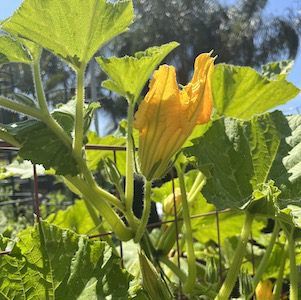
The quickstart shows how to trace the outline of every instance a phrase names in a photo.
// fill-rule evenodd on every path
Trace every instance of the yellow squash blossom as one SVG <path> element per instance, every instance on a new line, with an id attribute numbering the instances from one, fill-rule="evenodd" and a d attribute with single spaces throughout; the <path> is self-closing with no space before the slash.
<path id="1" fill-rule="evenodd" d="M 210 53 L 205 53 L 198 56 L 195 61 L 195 68 L 192 80 L 181 90 L 179 90 L 176 79 L 176 73 L 175 68 L 171 66 L 163 65 L 155 72 L 153 78 L 150 83 L 149 91 L 144 100 L 141 104 L 135 116 L 134 126 L 139 130 L 139 148 L 138 153 L 141 172 L 148 180 L 162 177 L 168 168 L 170 160 L 179 150 L 191 133 L 196 125 L 207 123 L 210 119 L 212 108 L 212 103 L 211 80 L 214 67 L 214 59 Z"/>
<path id="2" fill-rule="evenodd" d="M 256 299 L 259 300 L 273 300 L 273 285 L 271 281 L 269 280 L 265 280 L 260 282 L 259 282 L 256 288 Z"/>

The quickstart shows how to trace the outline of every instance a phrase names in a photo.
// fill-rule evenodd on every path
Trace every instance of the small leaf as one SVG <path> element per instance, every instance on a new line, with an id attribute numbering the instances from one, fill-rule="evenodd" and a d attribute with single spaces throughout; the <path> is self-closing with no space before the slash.
<path id="1" fill-rule="evenodd" d="M 120 58 L 116 57 L 107 58 L 101 57 L 95 58 L 101 67 L 112 79 L 103 82 L 102 86 L 119 94 L 129 100 L 131 99 L 136 102 L 146 82 L 159 63 L 175 48 L 180 44 L 172 42 L 158 47 L 152 47 L 142 52 L 138 52 L 132 57 L 128 56 Z"/>
<path id="2" fill-rule="evenodd" d="M 6 35 L 0 35 L 0 65 L 3 64 L 12 62 L 15 63 L 20 63 L 31 64 L 31 58 L 29 54 L 26 50 L 21 43 Z"/>
<path id="3" fill-rule="evenodd" d="M 292 84 L 284 80 L 269 80 L 258 73 L 253 69 L 249 67 L 242 67 L 223 64 L 220 64 L 216 66 L 213 77 L 212 84 L 213 96 L 216 110 L 219 115 L 222 116 L 232 117 L 242 119 L 249 119 L 256 114 L 264 113 L 268 110 L 285 103 L 299 94 L 300 90 Z"/>
<path id="4" fill-rule="evenodd" d="M 25 38 L 45 48 L 64 59 L 76 69 L 88 63 L 97 50 L 117 35 L 127 30 L 128 26 L 133 21 L 133 7 L 131 1 L 118 1 L 114 3 L 106 2 L 106 0 L 52 0 L 50 1 L 24 0 L 18 10 L 14 13 L 12 17 L 3 22 L 2 27 L 5 31 L 9 32 L 19 37 Z"/>

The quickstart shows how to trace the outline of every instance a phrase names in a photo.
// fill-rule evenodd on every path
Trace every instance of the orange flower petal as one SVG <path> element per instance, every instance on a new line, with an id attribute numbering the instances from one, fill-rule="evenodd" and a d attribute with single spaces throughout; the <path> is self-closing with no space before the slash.
<path id="1" fill-rule="evenodd" d="M 170 66 L 164 65 L 159 68 L 154 74 L 149 86 L 149 91 L 144 100 L 141 104 L 135 116 L 134 126 L 139 130 L 139 149 L 138 153 L 141 171 L 147 179 L 156 178 L 162 176 L 165 172 L 171 158 L 180 148 L 191 133 L 196 125 L 208 122 L 210 119 L 212 108 L 211 81 L 214 65 L 213 66 L 214 59 L 209 54 L 200 54 L 195 61 L 195 71 L 191 82 L 180 91 L 177 84 L 176 77 L 175 68 Z"/>

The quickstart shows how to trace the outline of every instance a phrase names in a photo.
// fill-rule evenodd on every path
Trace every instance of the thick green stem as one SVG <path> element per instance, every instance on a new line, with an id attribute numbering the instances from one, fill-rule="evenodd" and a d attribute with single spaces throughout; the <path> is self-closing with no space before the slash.
<path id="1" fill-rule="evenodd" d="M 44 115 L 49 115 L 49 112 L 47 103 L 46 98 L 44 92 L 43 86 L 41 78 L 40 67 L 40 56 L 33 62 L 32 66 L 32 70 L 36 95 L 39 105 L 40 108 Z"/>
<path id="2" fill-rule="evenodd" d="M 265 253 L 262 258 L 260 263 L 256 271 L 256 273 L 253 279 L 253 285 L 254 289 L 255 289 L 261 278 L 265 270 L 273 248 L 279 232 L 279 227 L 280 229 L 278 222 L 276 221 L 268 247 L 266 249 Z M 253 296 L 251 295 L 248 297 L 250 298 Z"/>
<path id="3" fill-rule="evenodd" d="M 241 232 L 240 240 L 236 249 L 233 260 L 229 269 L 225 280 L 218 294 L 215 299 L 216 300 L 221 300 L 230 299 L 230 295 L 233 289 L 236 282 L 237 278 L 245 253 L 248 240 L 251 230 L 253 218 L 253 216 L 246 212 L 246 216 L 245 220 L 244 225 Z"/>
<path id="4" fill-rule="evenodd" d="M 75 124 L 75 128 L 74 143 L 73 148 L 76 156 L 82 156 L 83 139 L 84 133 L 84 95 L 85 91 L 84 88 L 84 84 L 85 66 L 77 70 L 76 75 L 77 75 L 76 94 L 76 103 Z"/>
<path id="5" fill-rule="evenodd" d="M 183 171 L 179 165 L 176 165 L 177 172 L 179 180 L 180 190 L 181 190 L 182 208 L 183 220 L 185 227 L 185 235 L 187 255 L 188 270 L 188 274 L 187 279 L 184 283 L 183 288 L 183 292 L 187 293 L 191 292 L 195 284 L 196 280 L 196 262 L 193 244 L 193 239 L 191 222 L 190 218 L 189 207 L 187 199 L 186 189 L 185 184 Z"/>
<path id="6" fill-rule="evenodd" d="M 132 227 L 136 227 L 136 223 L 133 211 L 134 186 L 134 153 L 133 136 L 132 138 L 133 132 L 133 128 L 134 108 L 134 104 L 129 101 L 128 108 L 128 130 L 127 134 L 126 155 L 126 175 L 125 198 L 125 205 L 127 214 L 127 218 L 129 223 Z"/>
<path id="7" fill-rule="evenodd" d="M 99 213 L 109 224 L 120 240 L 125 241 L 130 240 L 133 236 L 132 231 L 128 228 L 126 226 L 116 213 L 104 199 L 92 188 L 84 181 L 77 177 L 73 177 L 67 176 L 66 179 L 72 183 L 81 193 L 84 198 L 88 201 L 97 209 Z"/>
<path id="8" fill-rule="evenodd" d="M 84 198 L 84 202 L 88 212 L 94 224 L 95 228 L 99 234 L 105 233 L 105 231 L 101 223 L 101 221 L 94 208 L 91 204 L 90 202 L 85 199 Z M 114 253 L 114 254 L 118 256 L 118 251 L 117 251 L 115 246 L 110 237 L 106 235 L 105 235 L 101 238 L 110 245 Z"/>
<path id="9" fill-rule="evenodd" d="M 18 147 L 20 147 L 20 143 L 11 135 L 8 133 L 4 131 L 0 130 L 0 139 L 1 139 L 5 141 L 13 146 Z"/>
<path id="10" fill-rule="evenodd" d="M 178 266 L 165 256 L 162 256 L 159 258 L 160 262 L 161 262 L 167 266 L 179 279 L 181 282 L 185 282 L 187 280 L 187 276 L 186 275 Z M 213 299 L 215 297 L 216 293 L 207 289 L 203 289 L 205 288 L 201 285 L 202 284 L 196 283 L 196 288 L 199 292 L 200 294 L 209 296 L 211 298 L 209 299 Z"/>
<path id="11" fill-rule="evenodd" d="M 43 114 L 37 109 L 36 108 L 24 105 L 2 96 L 0 96 L 0 106 L 4 107 L 6 109 L 23 114 L 39 120 L 42 120 L 43 118 Z"/>
<path id="12" fill-rule="evenodd" d="M 144 206 L 142 215 L 139 226 L 138 226 L 134 240 L 135 243 L 138 243 L 141 239 L 146 229 L 147 224 L 149 219 L 151 208 L 151 185 L 152 185 L 151 181 L 146 180 L 145 183 L 144 203 Z"/>
<path id="13" fill-rule="evenodd" d="M 165 256 L 160 256 L 159 260 L 164 264 L 179 278 L 181 282 L 186 282 L 187 278 L 186 274 L 175 264 L 167 257 Z"/>
<path id="14" fill-rule="evenodd" d="M 190 203 L 194 201 L 199 194 L 201 189 L 202 189 L 206 182 L 206 177 L 202 174 L 204 173 L 199 172 L 196 178 L 195 179 L 194 183 L 191 188 L 188 195 L 188 202 Z"/>
<path id="15" fill-rule="evenodd" d="M 288 253 L 288 242 L 286 242 L 285 246 L 283 249 L 280 262 L 279 264 L 277 280 L 276 281 L 273 293 L 273 299 L 275 300 L 279 300 L 281 296 L 283 283 L 283 278 L 285 267 L 287 257 Z"/>
<path id="16" fill-rule="evenodd" d="M 288 245 L 288 251 L 290 263 L 290 295 L 289 299 L 292 300 L 298 300 L 298 272 L 296 262 L 295 243 L 294 237 L 293 236 L 294 232 L 294 228 L 292 228 L 290 233 L 289 233 L 285 231 L 287 237 Z"/>

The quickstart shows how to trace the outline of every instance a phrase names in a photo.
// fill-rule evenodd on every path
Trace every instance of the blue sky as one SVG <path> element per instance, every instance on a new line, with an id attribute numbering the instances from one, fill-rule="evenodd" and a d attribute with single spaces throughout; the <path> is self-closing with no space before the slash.
<path id="1" fill-rule="evenodd" d="M 269 0 L 265 13 L 268 14 L 280 15 L 290 8 L 291 9 L 297 9 L 299 4 L 300 9 L 300 0 Z M 22 0 L 0 0 L 0 21 L 10 16 L 15 9 L 19 6 Z M 300 47 L 298 55 L 296 59 L 294 67 L 287 79 L 292 82 L 301 89 L 301 76 L 300 72 L 301 68 L 301 47 Z M 299 107 L 301 108 L 301 94 L 297 98 L 291 101 L 285 105 L 280 107 L 287 111 L 291 109 L 294 110 L 294 108 Z M 231 4 L 237 2 L 237 0 L 221 0 L 222 3 L 227 4 Z"/>

